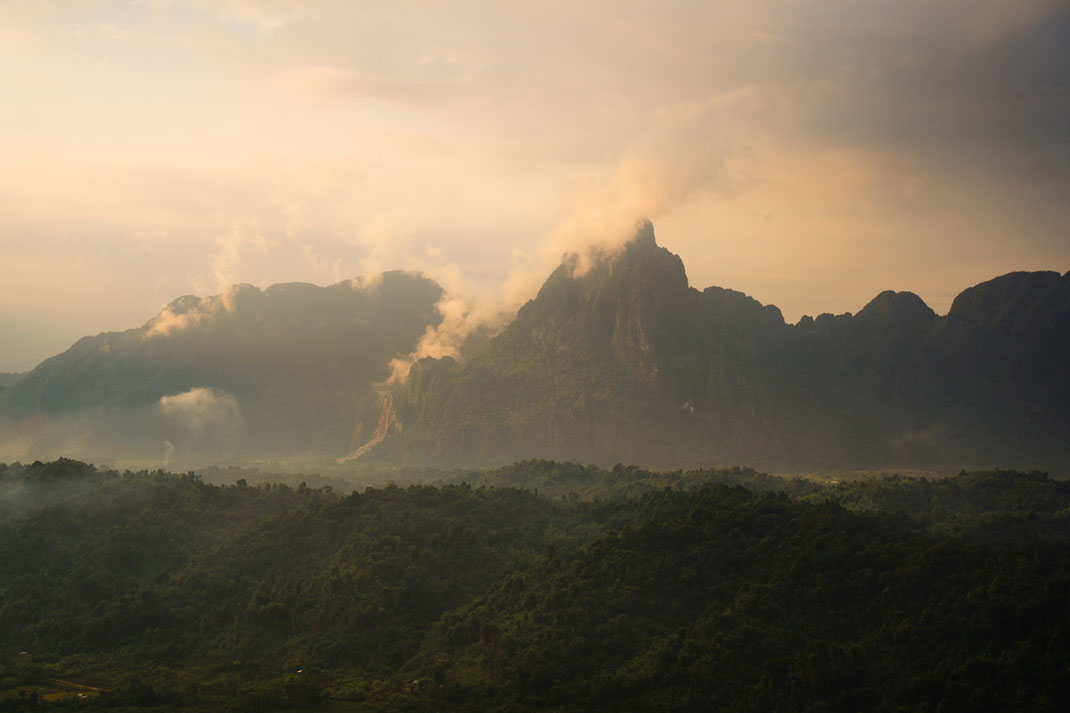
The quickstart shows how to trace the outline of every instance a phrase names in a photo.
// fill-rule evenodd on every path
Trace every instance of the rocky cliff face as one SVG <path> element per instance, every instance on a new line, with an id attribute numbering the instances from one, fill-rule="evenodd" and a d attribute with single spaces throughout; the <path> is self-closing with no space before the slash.
<path id="1" fill-rule="evenodd" d="M 778 310 L 735 291 L 712 287 L 700 292 L 689 286 L 681 259 L 657 245 L 649 223 L 621 252 L 596 259 L 587 270 L 576 256 L 564 261 L 506 330 L 466 363 L 425 361 L 415 365 L 397 410 L 406 433 L 386 439 L 371 457 L 390 461 L 488 465 L 528 457 L 673 466 L 744 463 L 773 468 L 802 468 L 961 465 L 1070 466 L 1067 371 L 1070 360 L 1070 277 L 1051 273 L 1007 275 L 965 291 L 946 317 L 939 317 L 915 294 L 887 290 L 854 315 L 821 315 L 789 326 Z"/>

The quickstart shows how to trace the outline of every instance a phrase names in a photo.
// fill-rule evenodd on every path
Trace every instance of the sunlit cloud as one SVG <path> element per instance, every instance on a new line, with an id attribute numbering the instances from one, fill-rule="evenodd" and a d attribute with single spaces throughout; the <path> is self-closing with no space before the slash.
<path id="1" fill-rule="evenodd" d="M 251 226 L 235 225 L 232 229 L 215 239 L 215 250 L 210 259 L 209 264 L 213 288 L 222 295 L 222 303 L 225 309 L 232 311 L 231 288 L 239 282 L 241 260 L 243 247 L 249 246 L 262 251 L 268 251 L 274 243 L 258 233 L 255 224 Z M 194 286 L 202 292 L 206 289 L 205 285 L 194 282 Z"/>
<path id="2" fill-rule="evenodd" d="M 169 304 L 148 324 L 144 334 L 144 339 L 150 339 L 154 337 L 165 337 L 177 331 L 182 331 L 199 325 L 211 317 L 214 310 L 210 308 L 204 310 L 200 305 L 190 307 L 184 311 L 178 312 Z"/>
<path id="3" fill-rule="evenodd" d="M 199 437 L 207 435 L 233 437 L 242 426 L 242 411 L 237 399 L 223 391 L 204 387 L 197 387 L 182 393 L 164 396 L 159 399 L 159 409 L 165 415 L 173 418 L 192 436 Z"/>
<path id="4" fill-rule="evenodd" d="M 912 289 L 941 311 L 957 290 L 1010 269 L 1067 268 L 1070 176 L 1068 6 L 1059 0 L 753 2 L 426 3 L 152 0 L 136 3 L 102 0 L 83 3 L 7 3 L 0 8 L 0 145 L 6 168 L 0 175 L 0 324 L 9 326 L 2 343 L 38 344 L 38 359 L 88 333 L 144 324 L 179 294 L 225 294 L 231 284 L 301 280 L 326 284 L 390 269 L 435 270 L 451 279 L 445 333 L 429 336 L 426 352 L 452 349 L 445 338 L 524 303 L 564 252 L 620 245 L 640 218 L 654 219 L 659 241 L 683 257 L 693 285 L 722 284 L 778 304 L 787 315 L 857 309 L 882 289 Z M 52 340 L 18 325 L 55 325 Z"/>

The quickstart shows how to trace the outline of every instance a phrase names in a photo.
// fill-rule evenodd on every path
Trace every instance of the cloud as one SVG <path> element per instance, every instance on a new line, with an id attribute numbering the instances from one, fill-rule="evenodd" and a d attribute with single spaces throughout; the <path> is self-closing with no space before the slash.
<path id="1" fill-rule="evenodd" d="M 464 357 L 464 347 L 468 339 L 480 331 L 489 335 L 494 334 L 510 321 L 510 316 L 493 302 L 477 302 L 466 296 L 446 294 L 435 306 L 442 318 L 437 326 L 428 327 L 412 353 L 390 361 L 390 376 L 384 386 L 406 383 L 411 366 L 420 359 L 449 357 L 459 359 Z"/>
<path id="2" fill-rule="evenodd" d="M 217 237 L 215 244 L 215 251 L 209 261 L 209 268 L 214 286 L 222 297 L 222 305 L 229 311 L 233 310 L 232 292 L 239 281 L 240 274 L 239 269 L 242 257 L 241 253 L 244 246 L 251 246 L 266 252 L 275 244 L 261 235 L 255 227 L 236 223 L 229 232 Z"/>
<path id="3" fill-rule="evenodd" d="M 148 324 L 142 338 L 147 340 L 156 337 L 165 337 L 176 331 L 180 331 L 200 324 L 207 319 L 214 313 L 215 309 L 211 300 L 200 300 L 199 306 L 192 306 L 181 312 L 177 312 L 172 305 L 168 305 L 154 318 Z M 204 305 L 203 309 L 200 305 Z"/>
<path id="4" fill-rule="evenodd" d="M 209 436 L 220 438 L 232 438 L 237 435 L 242 425 L 242 411 L 238 400 L 224 391 L 202 387 L 197 387 L 186 392 L 161 397 L 159 401 L 160 411 L 165 415 L 173 418 L 194 438 Z"/>
<path id="5" fill-rule="evenodd" d="M 177 449 L 175 447 L 171 442 L 165 440 L 163 443 L 163 453 L 162 460 L 165 467 L 173 461 L 174 461 Z"/>
<path id="6" fill-rule="evenodd" d="M 260 34 L 278 31 L 290 23 L 309 13 L 310 3 L 297 0 L 147 0 L 147 4 L 165 7 L 191 7 L 225 25 L 238 31 L 249 28 Z M 321 0 L 320 7 L 327 7 L 331 3 Z"/>
<path id="7" fill-rule="evenodd" d="M 516 264 L 504 287 L 505 302 L 514 308 L 533 294 L 540 280 L 568 253 L 579 254 L 577 272 L 584 272 L 596 256 L 612 255 L 634 236 L 641 220 L 655 220 L 684 203 L 707 194 L 723 197 L 734 195 L 750 180 L 747 171 L 748 149 L 739 136 L 733 135 L 730 116 L 741 111 L 755 111 L 763 101 L 752 88 L 741 88 L 655 110 L 649 126 L 626 144 L 608 173 L 573 190 L 567 217 L 544 237 L 540 259 L 524 259 Z"/>
<path id="8" fill-rule="evenodd" d="M 233 312 L 235 308 L 234 297 L 239 287 L 240 268 L 243 246 L 252 246 L 263 252 L 270 250 L 276 243 L 265 238 L 253 228 L 235 224 L 230 231 L 218 237 L 214 243 L 214 251 L 208 261 L 209 281 L 219 294 L 197 298 L 187 298 L 168 304 L 149 323 L 141 338 L 149 339 L 198 326 L 223 311 Z M 204 291 L 209 289 L 204 279 L 194 279 L 194 288 Z M 307 258 L 309 246 L 303 246 Z"/>
<path id="9" fill-rule="evenodd" d="M 949 4 L 954 12 L 945 15 L 946 29 L 951 32 L 957 31 L 970 49 L 984 48 L 1011 34 L 1033 27 L 1066 6 L 1065 0 L 958 0 Z M 915 5 L 915 10 L 919 15 L 932 7 L 931 3 L 922 2 Z"/>
<path id="10" fill-rule="evenodd" d="M 1065 0 L 815 0 L 536 3 L 531 0 L 367 3 L 284 0 L 146 0 L 86 3 L 74 14 L 55 3 L 0 3 L 6 109 L 0 110 L 0 218 L 6 237 L 0 262 L 0 315 L 63 331 L 50 344 L 71 343 L 84 334 L 141 324 L 177 294 L 225 294 L 234 282 L 334 282 L 391 269 L 457 268 L 468 279 L 449 298 L 518 307 L 565 253 L 620 245 L 641 216 L 655 220 L 660 241 L 683 257 L 695 284 L 725 284 L 777 302 L 788 313 L 858 308 L 882 288 L 957 290 L 996 272 L 1066 263 L 1066 192 L 1070 185 L 1069 8 Z M 428 339 L 427 351 L 443 350 L 444 335 L 463 332 L 474 309 L 443 304 L 451 328 Z M 190 326 L 209 312 L 160 313 L 154 337 Z M 927 274 L 926 284 L 890 282 L 889 254 L 904 265 L 900 275 Z M 26 271 L 20 254 L 40 267 Z"/>
<path id="11" fill-rule="evenodd" d="M 478 332 L 494 334 L 510 321 L 511 314 L 494 295 L 482 291 L 467 279 L 459 265 L 447 260 L 440 251 L 428 246 L 420 263 L 421 271 L 443 287 L 444 294 L 435 307 L 441 317 L 439 325 L 429 326 L 413 351 L 409 354 L 393 359 L 390 364 L 391 373 L 383 387 L 405 383 L 411 366 L 421 358 L 463 358 L 463 349 L 467 341 Z"/>
<path id="12" fill-rule="evenodd" d="M 399 79 L 387 76 L 376 76 L 362 71 L 322 65 L 283 69 L 275 78 L 275 83 L 282 91 L 302 96 L 328 99 L 334 97 L 363 98 L 405 104 L 420 104 L 424 102 L 449 98 L 455 95 L 457 87 L 449 87 L 434 81 Z"/>

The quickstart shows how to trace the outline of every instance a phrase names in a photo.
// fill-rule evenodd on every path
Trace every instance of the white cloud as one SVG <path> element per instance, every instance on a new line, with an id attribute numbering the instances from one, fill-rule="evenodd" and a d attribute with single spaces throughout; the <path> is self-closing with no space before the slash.
<path id="1" fill-rule="evenodd" d="M 242 412 L 238 400 L 224 391 L 203 387 L 197 387 L 185 392 L 161 397 L 159 401 L 159 408 L 163 414 L 173 418 L 193 437 L 211 436 L 215 437 L 232 438 L 238 433 L 242 424 Z"/>
<path id="2" fill-rule="evenodd" d="M 209 265 L 213 286 L 223 297 L 223 303 L 227 310 L 233 309 L 230 299 L 230 289 L 240 282 L 240 266 L 242 259 L 242 250 L 244 246 L 251 246 L 262 251 L 268 251 L 274 243 L 262 236 L 253 225 L 234 224 L 230 231 L 216 238 L 214 254 L 210 258 Z"/>
<path id="3" fill-rule="evenodd" d="M 212 302 L 205 300 L 207 308 L 203 309 L 199 306 L 191 307 L 182 312 L 175 312 L 171 305 L 166 306 L 147 326 L 146 330 L 143 334 L 144 339 L 169 336 L 173 331 L 181 331 L 199 325 L 211 316 L 214 310 L 210 307 Z"/>
<path id="4" fill-rule="evenodd" d="M 737 134 L 731 113 L 741 107 L 749 111 L 762 103 L 751 88 L 714 93 L 703 99 L 661 108 L 654 113 L 650 126 L 623 147 L 612 169 L 600 180 L 577 187 L 572 196 L 569 214 L 545 237 L 539 260 L 524 260 L 515 266 L 504 287 L 507 305 L 515 307 L 533 295 L 539 283 L 566 253 L 579 253 L 578 271 L 584 272 L 594 254 L 603 255 L 614 252 L 635 235 L 637 225 L 644 219 L 656 220 L 682 204 L 707 194 L 729 196 L 740 190 L 746 179 L 747 150 Z"/>

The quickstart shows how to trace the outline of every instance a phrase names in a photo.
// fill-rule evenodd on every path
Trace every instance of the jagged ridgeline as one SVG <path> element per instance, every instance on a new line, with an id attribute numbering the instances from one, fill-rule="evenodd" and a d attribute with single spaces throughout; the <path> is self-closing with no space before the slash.
<path id="1" fill-rule="evenodd" d="M 443 292 L 435 282 L 415 274 L 388 272 L 374 279 L 346 281 L 325 288 L 296 282 L 262 289 L 242 284 L 223 295 L 209 298 L 179 297 L 156 317 L 139 328 L 85 338 L 0 391 L 0 458 L 29 460 L 64 454 L 96 459 L 137 458 L 205 463 L 234 461 L 253 456 L 344 452 L 349 442 L 366 440 L 362 425 L 368 419 L 373 430 L 380 402 L 374 384 L 389 377 L 389 360 L 412 350 L 426 329 L 442 319 L 435 307 Z"/>
<path id="2" fill-rule="evenodd" d="M 767 469 L 1006 466 L 1070 473 L 1070 272 L 1011 273 L 965 290 L 942 317 L 911 292 L 882 292 L 857 314 L 823 315 L 788 325 L 777 308 L 730 289 L 690 287 L 681 259 L 656 243 L 652 224 L 645 223 L 621 250 L 567 258 L 503 331 L 470 347 L 460 358 L 422 359 L 411 367 L 406 381 L 385 388 L 391 360 L 411 354 L 427 329 L 439 323 L 440 286 L 416 274 L 388 273 L 377 280 L 320 287 L 281 284 L 262 291 L 244 285 L 216 298 L 181 297 L 140 329 L 85 338 L 25 376 L 6 378 L 0 393 L 0 460 L 48 458 L 63 454 L 101 460 L 136 457 L 195 465 L 277 456 L 313 456 L 380 466 L 495 466 L 533 457 L 610 465 L 621 461 L 655 468 L 745 464 Z"/>
<path id="3" fill-rule="evenodd" d="M 937 316 L 918 296 L 907 292 L 882 292 L 857 314 L 823 315 L 787 325 L 778 309 L 735 291 L 712 286 L 702 291 L 690 287 L 680 258 L 657 245 L 649 222 L 626 247 L 580 272 L 577 257 L 564 262 L 503 332 L 463 365 L 449 358 L 416 362 L 405 387 L 389 402 L 397 427 L 368 457 L 383 461 L 496 465 L 531 456 L 604 463 L 629 462 L 666 467 L 743 463 L 768 468 L 861 467 L 920 465 L 1008 464 L 1066 470 L 1070 463 L 1070 275 L 1047 272 L 1008 274 L 964 291 L 946 316 Z"/>

